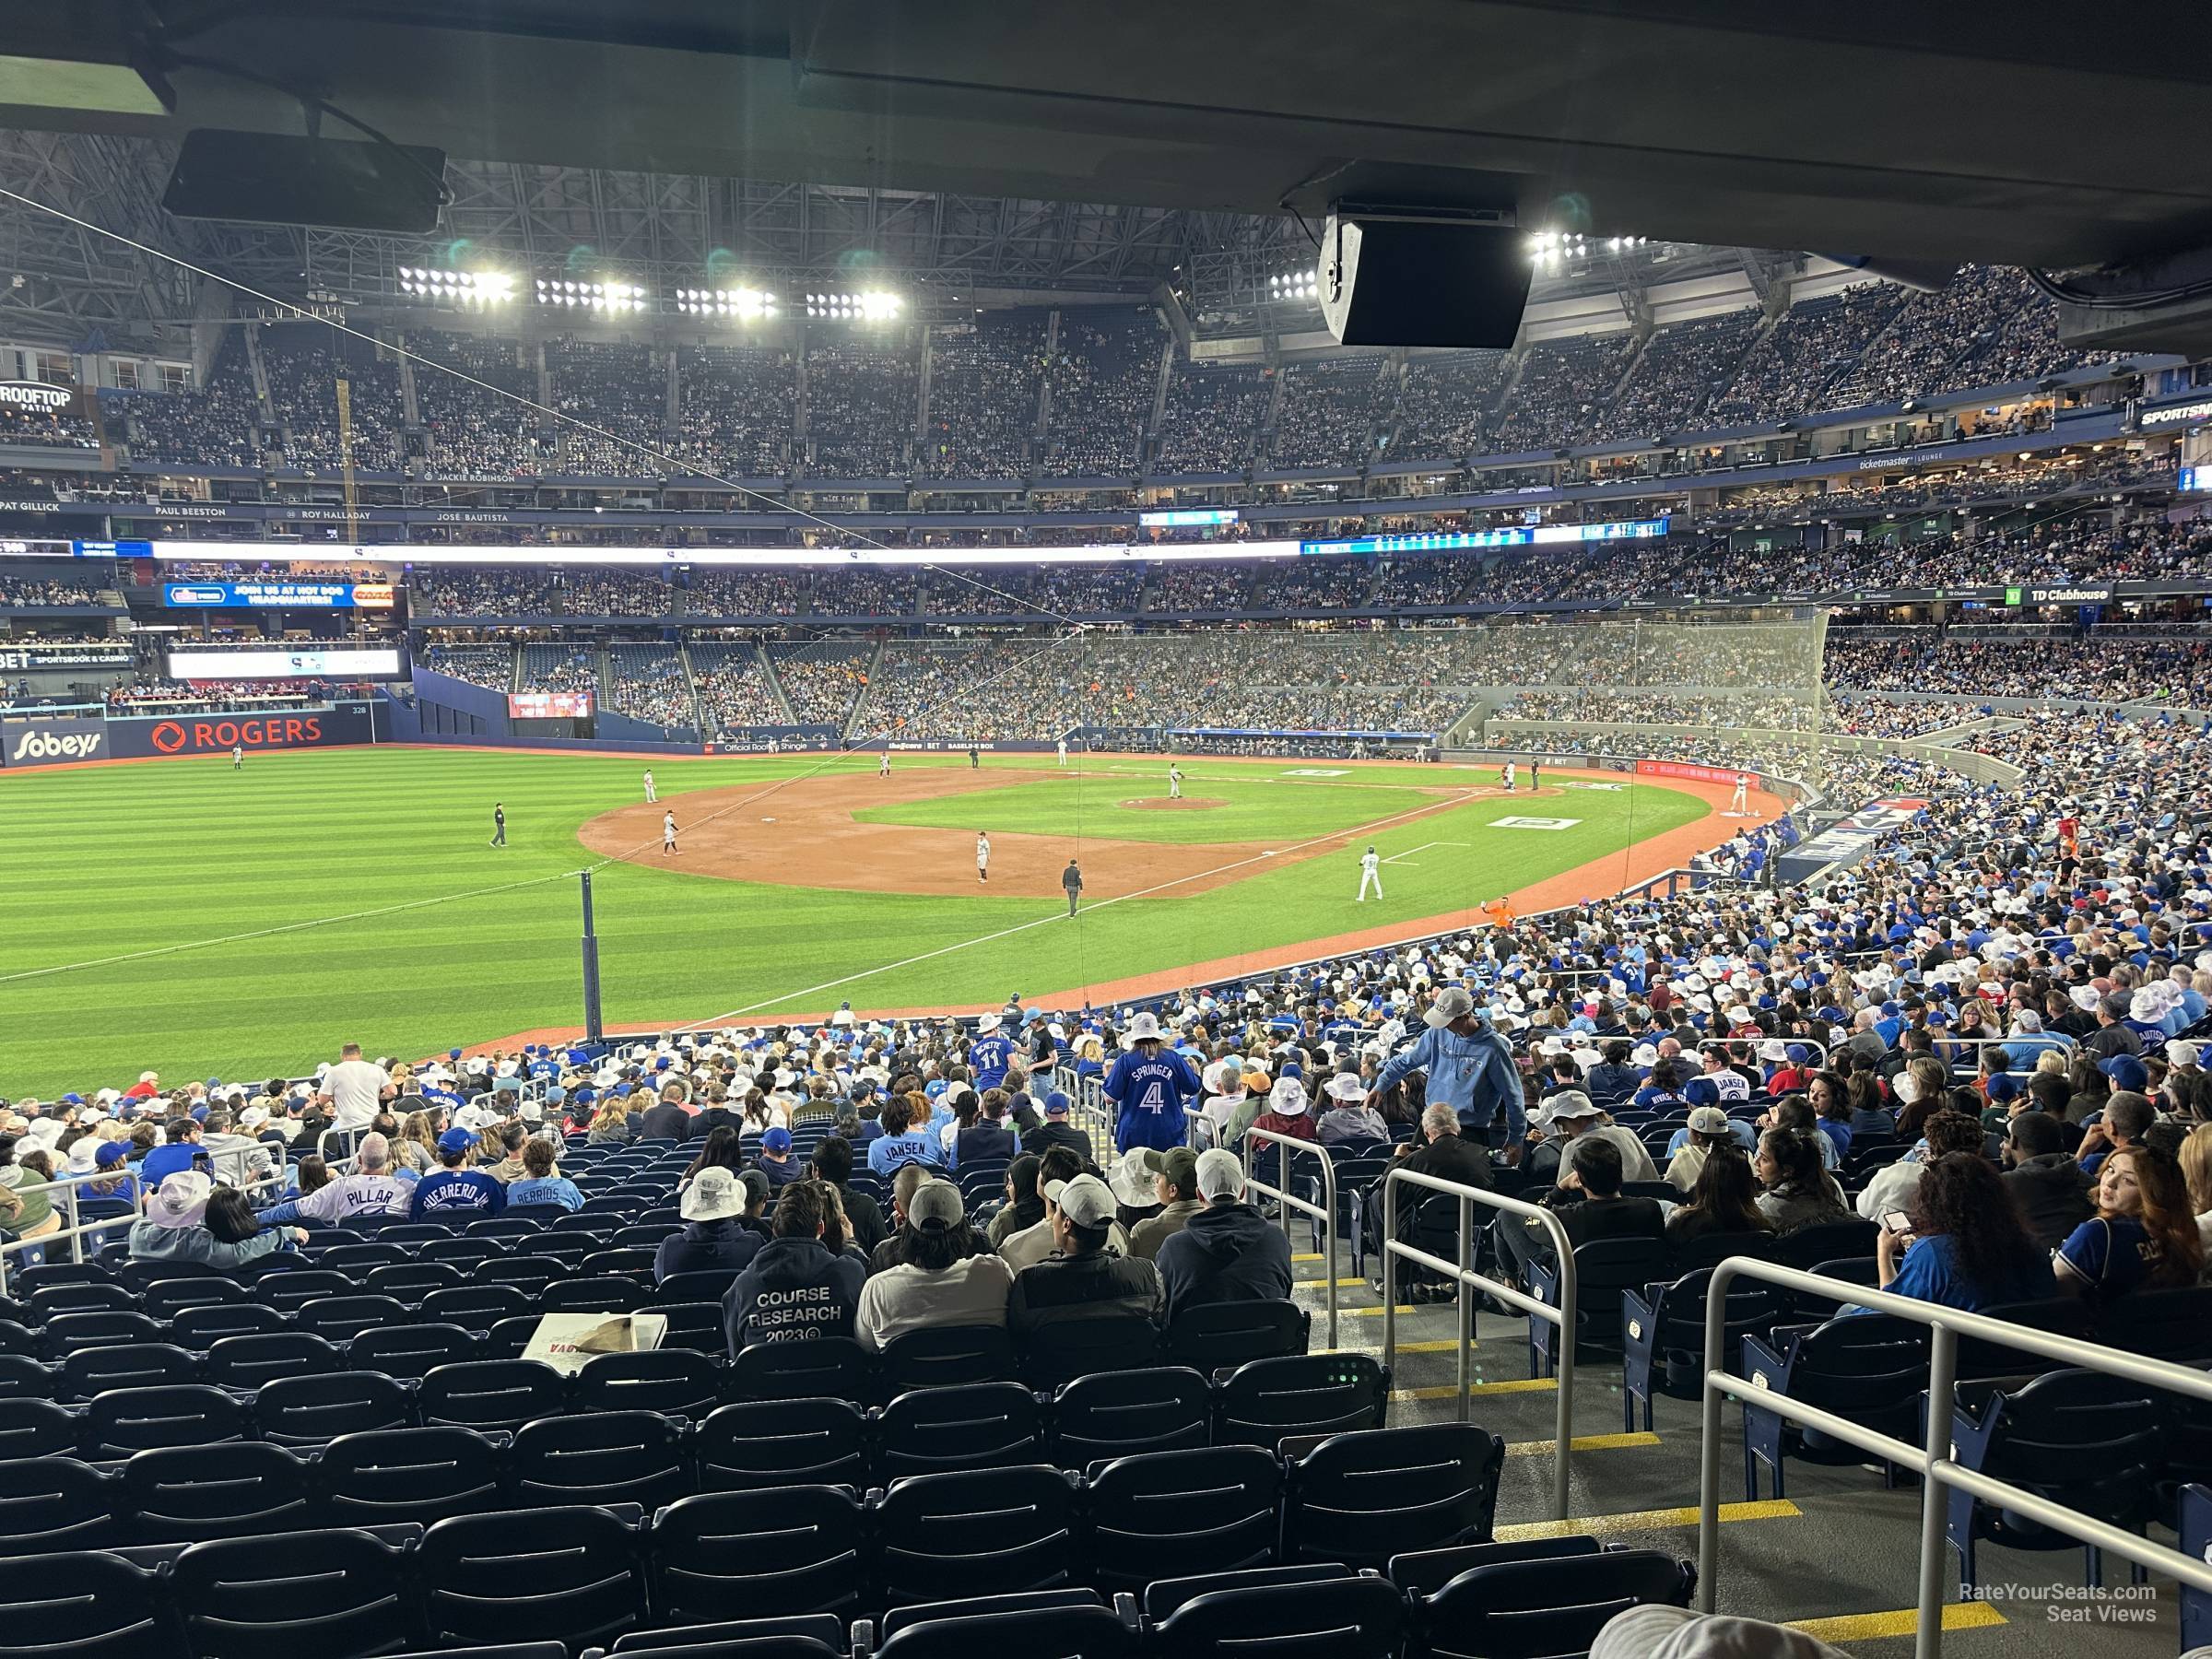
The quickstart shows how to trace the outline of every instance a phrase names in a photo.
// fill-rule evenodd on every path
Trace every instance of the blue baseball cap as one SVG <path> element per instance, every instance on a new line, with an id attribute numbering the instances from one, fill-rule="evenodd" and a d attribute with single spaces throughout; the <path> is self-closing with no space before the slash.
<path id="1" fill-rule="evenodd" d="M 763 1133 L 760 1144 L 764 1151 L 780 1154 L 789 1151 L 793 1145 L 793 1137 L 790 1131 L 781 1125 L 772 1125 Z"/>
<path id="2" fill-rule="evenodd" d="M 1046 1097 L 1043 1110 L 1047 1116 L 1065 1117 L 1072 1110 L 1072 1100 L 1065 1092 L 1053 1091 Z"/>
<path id="3" fill-rule="evenodd" d="M 449 1060 L 457 1061 L 462 1058 L 464 1051 L 461 1047 L 456 1046 L 449 1049 L 447 1056 Z"/>
<path id="4" fill-rule="evenodd" d="M 1986 1096 L 1993 1104 L 2008 1102 L 2019 1096 L 2023 1086 L 2017 1077 L 2009 1073 L 1997 1073 L 1990 1076 L 1985 1082 Z"/>
<path id="5" fill-rule="evenodd" d="M 2147 1071 L 2137 1055 L 2116 1053 L 2099 1062 L 2099 1069 L 2105 1074 L 2116 1088 L 2136 1092 L 2146 1091 L 2147 1084 Z"/>
<path id="6" fill-rule="evenodd" d="M 65 1105 L 80 1106 L 85 1103 L 83 1096 L 78 1093 L 72 1092 L 62 1097 L 62 1103 Z"/>
<path id="7" fill-rule="evenodd" d="M 446 1129 L 439 1137 L 436 1144 L 441 1151 L 448 1153 L 459 1153 L 468 1150 L 477 1143 L 477 1136 L 474 1132 L 457 1127 Z"/>

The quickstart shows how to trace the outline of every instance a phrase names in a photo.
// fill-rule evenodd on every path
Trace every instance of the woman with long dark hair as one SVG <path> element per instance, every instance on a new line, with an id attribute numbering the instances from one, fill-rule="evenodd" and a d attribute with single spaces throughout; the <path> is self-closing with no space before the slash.
<path id="1" fill-rule="evenodd" d="M 1665 1234 L 1671 1246 L 1712 1234 L 1769 1233 L 1772 1228 L 1758 1204 L 1759 1188 L 1749 1159 L 1730 1137 L 1721 1136 L 1708 1146 L 1694 1185 L 1686 1201 L 1668 1215 Z"/>
<path id="2" fill-rule="evenodd" d="M 1810 1225 L 1851 1218 L 1839 1189 L 1824 1170 L 1817 1130 L 1773 1128 L 1762 1134 L 1754 1168 L 1763 1190 L 1756 1202 L 1778 1236 L 1783 1237 Z"/>
<path id="3" fill-rule="evenodd" d="M 719 1167 L 736 1171 L 744 1168 L 739 1129 L 726 1124 L 718 1126 L 709 1132 L 694 1159 L 679 1179 L 677 1190 L 680 1193 L 704 1168 Z"/>
<path id="4" fill-rule="evenodd" d="M 1924 1168 L 1909 1209 L 1912 1232 L 1900 1235 L 1885 1226 L 1877 1240 L 1880 1286 L 1892 1293 L 1977 1312 L 1996 1305 L 2050 1298 L 2056 1292 L 2051 1270 L 2023 1224 L 2011 1196 L 1994 1167 L 1977 1153 L 1947 1152 Z"/>

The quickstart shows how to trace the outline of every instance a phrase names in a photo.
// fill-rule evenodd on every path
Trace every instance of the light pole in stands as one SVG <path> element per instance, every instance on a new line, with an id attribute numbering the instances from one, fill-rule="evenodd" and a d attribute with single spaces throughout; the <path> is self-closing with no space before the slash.
<path id="1" fill-rule="evenodd" d="M 603 1033 L 597 944 L 594 929 L 591 870 L 579 871 L 582 892 L 582 953 L 586 1042 L 596 1043 L 601 1041 Z"/>

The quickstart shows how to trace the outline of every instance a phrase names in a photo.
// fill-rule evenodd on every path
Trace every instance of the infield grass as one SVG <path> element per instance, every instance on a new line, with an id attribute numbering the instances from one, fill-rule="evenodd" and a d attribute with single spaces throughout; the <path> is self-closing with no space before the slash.
<path id="1" fill-rule="evenodd" d="M 404 1056 L 580 1020 L 578 826 L 640 797 L 641 760 L 589 755 L 382 748 L 255 755 L 235 774 L 225 758 L 0 773 L 0 1096 L 124 1084 L 150 1066 L 166 1080 L 306 1071 L 346 1041 Z M 1480 799 L 1376 830 L 1388 899 L 1357 905 L 1357 850 L 1286 863 L 1204 892 L 1091 903 L 1073 926 L 1058 902 L 1010 897 L 877 894 L 741 883 L 643 865 L 611 863 L 594 877 L 606 1011 L 610 1025 L 688 1021 L 758 1012 L 996 1003 L 1466 909 L 1699 818 L 1703 803 L 1661 784 L 1526 799 Z M 1273 841 L 1285 849 L 1433 803 L 1430 789 L 1490 782 L 1495 774 L 1434 767 L 1362 768 L 1345 779 L 1300 780 L 1299 762 L 1195 759 L 1186 764 L 1185 794 L 1230 802 L 1218 810 L 1124 809 L 1118 802 L 1165 794 L 1164 763 L 1093 759 L 1078 777 L 991 786 L 993 764 L 1036 770 L 1036 757 L 987 762 L 977 793 L 868 812 L 869 817 L 1070 833 L 1115 839 Z M 819 763 L 790 758 L 655 759 L 662 797 L 820 773 Z M 1557 831 L 1489 828 L 1512 814 L 1579 819 Z M 488 848 L 492 801 L 506 805 L 510 847 Z M 899 766 L 966 765 L 965 757 L 900 757 Z M 865 757 L 832 767 L 862 777 L 875 768 Z"/>

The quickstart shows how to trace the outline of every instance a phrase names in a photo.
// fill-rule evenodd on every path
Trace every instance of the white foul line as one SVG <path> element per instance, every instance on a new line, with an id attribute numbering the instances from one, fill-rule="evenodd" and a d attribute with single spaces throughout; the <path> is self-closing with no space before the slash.
<path id="1" fill-rule="evenodd" d="M 1417 846 L 1398 854 L 1381 859 L 1380 863 L 1385 865 L 1397 865 L 1406 860 L 1410 854 L 1436 846 L 1466 847 L 1471 843 L 1453 841 L 1433 841 Z"/>
<path id="2" fill-rule="evenodd" d="M 693 1023 L 714 1028 L 751 1014 L 986 943 L 994 942 L 1042 926 L 1077 918 L 1056 912 L 966 941 L 959 942 L 747 1006 Z M 1436 801 L 1366 824 L 1309 839 L 1283 849 L 1273 849 L 1206 871 L 1180 877 L 1147 888 L 1097 901 L 1086 909 L 1094 911 L 1230 872 L 1269 857 L 1293 853 L 1309 847 L 1359 836 L 1370 830 L 1466 804 L 1479 796 L 1471 792 L 1462 792 L 1450 798 Z"/>

